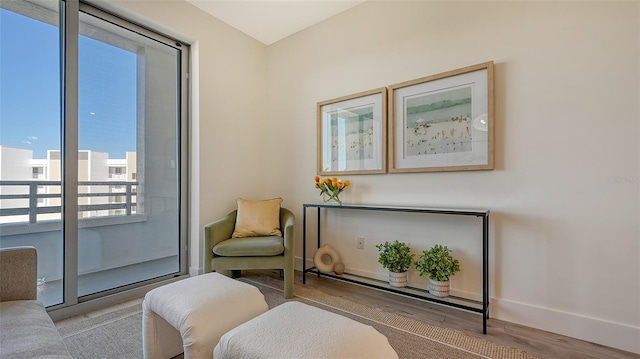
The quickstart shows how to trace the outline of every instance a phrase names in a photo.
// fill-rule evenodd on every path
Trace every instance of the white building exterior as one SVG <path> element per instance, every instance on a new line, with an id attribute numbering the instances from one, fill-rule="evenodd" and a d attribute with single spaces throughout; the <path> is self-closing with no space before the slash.
<path id="1" fill-rule="evenodd" d="M 127 152 L 125 159 L 110 159 L 107 153 L 88 150 L 81 150 L 78 154 L 78 182 L 98 182 L 94 185 L 82 185 L 78 187 L 79 194 L 78 205 L 104 205 L 118 203 L 125 203 L 127 186 L 131 186 L 131 191 L 135 191 L 135 186 L 120 183 L 111 185 L 106 182 L 131 182 L 136 180 L 136 152 Z M 37 185 L 37 194 L 61 194 L 61 167 L 60 150 L 47 150 L 47 159 L 33 159 L 33 150 L 0 146 L 0 195 L 30 195 L 30 185 Z M 0 209 L 7 209 L 30 208 L 30 198 L 9 198 L 0 200 Z M 99 209 L 81 212 L 80 218 L 103 216 L 126 215 L 126 209 Z M 25 214 L 17 215 L 8 215 L 4 214 L 0 218 L 0 223 L 20 223 L 29 221 L 29 215 Z M 49 198 L 37 198 L 37 207 L 60 206 L 61 200 L 59 196 Z M 59 220 L 61 216 L 60 212 L 48 214 L 37 214 L 37 220 Z M 85 194 L 95 194 L 108 193 L 122 193 L 122 196 L 107 196 L 103 195 L 89 196 Z M 57 184 L 48 183 L 35 184 L 34 181 L 53 181 Z M 135 195 L 130 201 L 135 204 Z M 134 207 L 131 212 L 136 213 Z M 7 181 L 14 182 L 10 185 Z M 14 183 L 20 180 L 20 184 Z"/>

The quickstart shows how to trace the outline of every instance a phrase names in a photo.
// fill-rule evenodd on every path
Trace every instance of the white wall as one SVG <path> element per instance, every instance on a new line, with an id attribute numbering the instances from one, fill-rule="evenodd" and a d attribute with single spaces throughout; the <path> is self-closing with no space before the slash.
<path id="1" fill-rule="evenodd" d="M 0 146 L 0 170 L 3 170 L 0 173 L 2 180 L 22 180 L 31 178 L 33 173 L 31 163 L 34 151 L 26 149 L 15 148 L 4 146 Z M 8 191 L 5 193 L 18 193 L 23 192 L 23 188 L 17 188 L 17 191 L 12 191 L 7 188 L 2 189 Z"/>
<path id="2" fill-rule="evenodd" d="M 640 218 L 639 2 L 424 2 L 376 1 L 365 3 L 268 47 L 268 101 L 271 124 L 268 148 L 273 158 L 281 158 L 268 173 L 270 191 L 282 193 L 297 215 L 297 234 L 301 248 L 301 203 L 319 200 L 311 181 L 316 172 L 316 102 L 330 99 L 487 61 L 495 61 L 496 165 L 493 171 L 472 172 L 347 176 L 354 185 L 346 191 L 345 201 L 354 203 L 483 208 L 491 209 L 491 313 L 493 317 L 640 353 Z M 375 242 L 404 238 L 421 248 L 441 240 L 448 241 L 466 261 L 454 288 L 474 293 L 480 289 L 470 280 L 478 267 L 477 244 L 465 245 L 464 240 L 474 241 L 471 224 L 444 240 L 446 229 L 459 227 L 454 220 L 389 218 L 390 233 L 384 233 L 384 218 L 353 214 L 329 220 L 346 228 L 325 239 L 339 247 L 348 268 L 378 275 L 386 274 L 376 262 Z M 365 252 L 355 250 L 355 236 L 368 235 Z"/>
<path id="3" fill-rule="evenodd" d="M 23 180 L 31 178 L 33 176 L 31 163 L 33 155 L 33 150 L 15 148 L 4 146 L 0 146 L 0 179 L 5 181 L 16 180 Z M 4 199 L 0 204 L 0 208 L 16 208 L 29 206 L 29 199 Z M 0 190 L 2 194 L 25 194 L 25 186 L 1 186 Z M 23 221 L 28 221 L 29 215 L 22 215 L 20 216 L 0 217 L 0 223 L 20 220 Z"/>

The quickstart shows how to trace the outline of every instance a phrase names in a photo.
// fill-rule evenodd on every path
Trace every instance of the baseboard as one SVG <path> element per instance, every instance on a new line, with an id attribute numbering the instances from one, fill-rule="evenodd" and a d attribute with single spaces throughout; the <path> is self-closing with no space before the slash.
<path id="1" fill-rule="evenodd" d="M 351 274 L 363 276 L 380 280 L 386 280 L 388 277 L 379 273 L 364 271 L 352 268 L 345 268 L 345 271 Z M 296 270 L 302 271 L 302 258 L 296 256 L 294 266 Z M 313 260 L 307 258 L 306 263 L 306 268 L 310 268 L 314 266 Z"/>
<path id="2" fill-rule="evenodd" d="M 571 337 L 631 352 L 640 354 L 640 328 L 629 325 L 562 311 L 502 299 L 492 298 L 490 305 L 491 317 Z"/>
<path id="3" fill-rule="evenodd" d="M 198 267 L 189 267 L 189 274 L 191 277 L 199 275 L 203 273 L 203 269 Z"/>

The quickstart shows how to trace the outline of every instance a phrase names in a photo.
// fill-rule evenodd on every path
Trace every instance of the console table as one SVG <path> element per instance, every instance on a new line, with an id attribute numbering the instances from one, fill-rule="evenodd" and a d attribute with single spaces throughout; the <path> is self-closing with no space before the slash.
<path id="1" fill-rule="evenodd" d="M 489 316 L 489 278 L 488 271 L 489 265 L 488 248 L 489 226 L 489 210 L 461 209 L 427 208 L 360 205 L 341 205 L 304 203 L 303 208 L 303 284 L 306 284 L 306 273 L 311 273 L 335 279 L 358 284 L 389 292 L 433 302 L 482 314 L 483 322 L 483 334 L 487 333 L 487 320 Z M 346 273 L 339 275 L 320 272 L 316 267 L 307 268 L 306 260 L 307 238 L 307 212 L 308 208 L 317 208 L 317 249 L 321 244 L 321 209 L 340 211 L 348 210 L 355 211 L 374 211 L 393 212 L 416 213 L 479 217 L 482 221 L 482 301 L 452 296 L 445 298 L 436 297 L 430 294 L 424 289 L 409 287 L 402 288 L 392 287 L 386 282 L 371 278 Z"/>

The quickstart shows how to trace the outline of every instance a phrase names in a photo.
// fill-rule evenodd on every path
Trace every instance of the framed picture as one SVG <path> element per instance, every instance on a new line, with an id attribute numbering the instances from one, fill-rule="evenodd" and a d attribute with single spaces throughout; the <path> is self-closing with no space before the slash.
<path id="1" fill-rule="evenodd" d="M 318 147 L 318 175 L 368 174 L 385 173 L 386 167 L 387 91 L 385 87 L 377 89 L 317 103 Z"/>
<path id="2" fill-rule="evenodd" d="M 472 66 L 397 84 L 390 86 L 390 111 L 391 115 L 389 154 L 390 169 L 391 173 L 479 170 L 493 170 L 493 129 L 494 121 L 493 98 L 493 61 Z"/>

